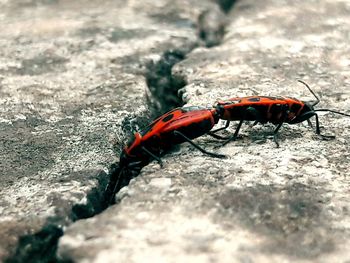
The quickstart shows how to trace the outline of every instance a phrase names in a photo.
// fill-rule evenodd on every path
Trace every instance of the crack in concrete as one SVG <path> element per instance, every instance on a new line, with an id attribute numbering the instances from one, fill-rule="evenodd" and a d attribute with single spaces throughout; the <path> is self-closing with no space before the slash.
<path id="1" fill-rule="evenodd" d="M 148 88 L 148 95 L 146 92 L 146 97 L 150 114 L 142 113 L 149 116 L 148 120 L 160 115 L 174 108 L 183 106 L 185 103 L 179 94 L 180 90 L 184 88 L 187 84 L 185 77 L 178 74 L 174 74 L 172 71 L 173 66 L 185 59 L 187 55 L 198 45 L 184 45 L 183 47 L 166 51 L 157 62 L 149 61 L 146 65 L 145 77 Z M 198 43 L 203 42 L 206 47 L 212 47 L 221 43 L 225 32 L 226 20 L 220 10 L 215 8 L 212 10 L 205 10 L 199 16 L 197 24 L 199 35 Z M 120 175 L 120 171 L 116 164 L 111 166 L 110 173 L 110 181 L 106 190 L 106 201 L 108 205 L 110 199 L 114 205 L 113 192 L 118 193 L 120 189 L 128 185 L 131 179 L 137 176 L 142 168 L 138 171 L 127 171 Z M 231 8 L 236 0 L 225 1 L 226 13 Z M 145 122 L 136 126 L 141 126 L 146 124 L 144 116 L 138 116 L 139 119 Z M 224 11 L 222 3 L 218 0 L 218 4 Z M 128 133 L 131 135 L 135 132 L 129 129 Z M 142 167 L 149 165 L 146 162 Z M 232 4 L 228 5 L 229 1 Z"/>
<path id="2" fill-rule="evenodd" d="M 63 231 L 61 227 L 54 225 L 50 224 L 45 226 L 42 230 L 34 234 L 21 237 L 19 241 L 18 247 L 14 256 L 6 260 L 5 263 L 35 262 L 41 262 L 39 263 L 50 262 L 55 262 L 55 255 L 57 248 L 59 238 L 63 235 Z"/>
<path id="3" fill-rule="evenodd" d="M 178 91 L 186 85 L 185 79 L 181 76 L 172 74 L 172 67 L 184 59 L 186 55 L 193 50 L 193 46 L 189 47 L 185 46 L 185 47 L 173 50 L 166 51 L 158 62 L 154 63 L 153 61 L 147 63 L 145 77 L 149 91 L 149 95 L 146 96 L 148 103 L 148 109 L 150 113 L 142 112 L 141 115 L 148 115 L 149 118 L 146 118 L 138 116 L 139 120 L 146 121 L 143 123 L 138 123 L 138 126 L 142 126 L 142 124 L 146 124 L 149 120 L 166 112 L 174 108 L 183 106 L 184 104 L 183 100 L 178 95 Z M 112 165 L 110 171 L 110 180 L 105 193 L 105 205 L 114 204 L 114 194 L 119 192 L 120 189 L 128 185 L 131 179 L 137 176 L 142 168 L 148 164 L 148 162 L 142 164 L 140 170 L 120 170 L 117 164 Z M 134 132 L 132 125 L 128 125 L 130 129 L 123 129 L 131 136 Z"/>
<path id="4" fill-rule="evenodd" d="M 221 12 L 228 13 L 233 7 L 235 0 L 218 0 L 216 1 L 222 12 L 218 10 L 205 10 L 199 17 L 197 22 L 198 36 L 198 41 L 197 45 L 191 45 L 176 49 L 167 50 L 158 62 L 152 62 L 147 63 L 145 77 L 148 88 L 146 96 L 150 114 L 145 113 L 139 118 L 144 122 L 173 108 L 183 106 L 185 103 L 179 95 L 179 90 L 186 86 L 186 81 L 184 77 L 172 74 L 172 67 L 186 58 L 186 57 L 201 41 L 207 47 L 212 47 L 220 44 L 225 33 L 226 19 Z M 56 252 L 59 239 L 64 235 L 63 226 L 53 220 L 49 219 L 47 223 L 41 230 L 34 234 L 27 235 L 21 237 L 14 255 L 6 260 L 5 263 L 35 262 L 44 263 L 48 262 L 67 263 L 72 261 L 64 259 L 64 260 L 57 258 Z M 73 206 L 69 217 L 72 222 L 82 219 L 92 217 L 102 212 L 110 205 L 110 201 L 112 197 L 111 186 L 115 181 L 116 176 L 119 172 L 118 164 L 111 164 L 108 174 L 100 172 L 98 186 L 92 189 L 88 195 L 86 205 L 78 204 Z M 138 175 L 140 171 L 126 174 L 117 188 L 117 192 L 123 187 L 128 185 L 131 179 Z"/>

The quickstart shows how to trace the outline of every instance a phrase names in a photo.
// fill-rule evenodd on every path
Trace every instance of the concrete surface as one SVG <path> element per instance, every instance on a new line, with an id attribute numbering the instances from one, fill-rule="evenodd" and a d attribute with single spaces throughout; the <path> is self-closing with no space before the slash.
<path id="1" fill-rule="evenodd" d="M 230 156 L 225 160 L 209 158 L 185 144 L 165 156 L 163 170 L 154 162 L 144 168 L 139 176 L 117 194 L 118 204 L 102 212 L 101 201 L 108 178 L 107 169 L 116 159 L 115 149 L 121 146 L 131 126 L 137 127 L 143 123 L 133 116 L 146 116 L 148 107 L 159 109 L 168 102 L 156 97 L 168 92 L 166 88 L 178 80 L 186 85 L 179 93 L 188 105 L 212 105 L 217 99 L 250 95 L 287 95 L 308 100 L 314 98 L 296 79 L 306 80 L 321 98 L 320 108 L 330 108 L 350 112 L 349 69 L 349 2 L 337 0 L 304 1 L 278 0 L 239 0 L 231 10 L 224 8 L 225 15 L 214 2 L 206 1 L 30 1 L 0 1 L 0 142 L 1 178 L 0 197 L 0 261 L 11 255 L 13 262 L 32 262 L 46 262 L 41 242 L 50 243 L 50 236 L 42 238 L 37 232 L 60 235 L 57 254 L 59 260 L 78 262 L 350 262 L 349 151 L 349 133 L 350 119 L 332 114 L 319 114 L 323 132 L 336 135 L 336 140 L 321 141 L 307 125 L 284 125 L 279 135 L 281 148 L 276 148 L 272 140 L 272 125 L 243 126 L 239 140 L 222 147 L 211 137 L 203 137 L 196 140 L 203 147 Z M 184 49 L 185 59 L 174 66 L 171 77 L 158 78 L 158 72 L 148 60 L 158 61 L 164 51 Z M 146 105 L 145 92 L 152 94 L 151 105 Z M 52 253 L 56 253 L 54 244 L 48 248 Z M 12 256 L 18 244 L 23 247 Z M 202 41 L 203 45 L 186 54 Z M 19 237 L 34 233 L 27 240 Z M 233 132 L 234 124 L 226 133 Z"/>
<path id="2" fill-rule="evenodd" d="M 275 147 L 271 134 L 273 125 L 243 126 L 240 139 L 223 147 L 216 147 L 219 143 L 211 138 L 204 137 L 196 140 L 202 146 L 229 156 L 226 160 L 208 158 L 186 144 L 164 157 L 165 166 L 162 170 L 155 162 L 142 170 L 141 174 L 117 195 L 119 203 L 95 217 L 80 221 L 68 227 L 59 243 L 58 255 L 79 262 L 350 262 L 349 170 L 349 135 L 350 119 L 332 114 L 321 114 L 322 132 L 336 135 L 336 139 L 329 141 L 322 140 L 305 124 L 285 125 L 280 132 L 280 148 Z M 256 1 L 242 0 L 237 3 L 228 15 L 229 22 L 223 42 L 214 48 L 197 48 L 173 68 L 173 74 L 185 77 L 187 84 L 182 91 L 182 95 L 189 105 L 200 105 L 213 104 L 216 99 L 250 95 L 283 95 L 312 100 L 312 96 L 296 79 L 304 79 L 322 99 L 319 107 L 350 111 L 349 73 L 349 15 L 350 6 L 348 1 L 282 1 L 276 0 Z"/>
<path id="3" fill-rule="evenodd" d="M 117 148 L 124 143 L 120 124 L 135 116 L 146 117 L 148 110 L 144 96 L 147 89 L 145 77 L 147 63 L 160 60 L 163 53 L 170 50 L 189 50 L 198 43 L 196 20 L 200 14 L 216 4 L 204 0 L 199 4 L 188 1 L 38 1 L 16 0 L 12 1 L 0 1 L 0 172 L 0 262 L 10 256 L 16 262 L 28 262 L 47 261 L 45 249 L 46 244 L 34 245 L 31 240 L 39 239 L 42 230 L 48 235 L 62 235 L 59 229 L 82 217 L 89 217 L 101 211 L 104 191 L 108 180 L 108 167 L 118 159 L 112 145 Z M 21 236 L 33 235 L 19 242 Z M 22 248 L 17 249 L 16 256 L 12 257 L 19 243 Z M 140 123 L 129 125 L 137 127 Z"/>

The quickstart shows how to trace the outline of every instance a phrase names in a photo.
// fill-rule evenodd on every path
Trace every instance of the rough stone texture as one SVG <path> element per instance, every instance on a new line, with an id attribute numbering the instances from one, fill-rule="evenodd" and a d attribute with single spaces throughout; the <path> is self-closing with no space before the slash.
<path id="1" fill-rule="evenodd" d="M 73 259 L 77 262 L 293 262 L 346 262 L 350 261 L 349 168 L 350 158 L 349 151 L 350 119 L 332 114 L 320 114 L 323 132 L 337 135 L 335 140 L 325 141 L 317 137 L 307 125 L 284 125 L 280 133 L 280 148 L 276 148 L 270 135 L 273 129 L 271 125 L 243 126 L 240 139 L 223 147 L 213 148 L 219 143 L 211 138 L 204 137 L 195 141 L 207 148 L 228 155 L 229 159 L 221 160 L 207 157 L 185 144 L 179 150 L 165 156 L 163 169 L 154 163 L 144 168 L 140 175 L 118 193 L 117 198 L 120 202 L 94 218 L 79 221 L 68 228 L 60 241 L 58 253 L 63 258 Z M 302 79 L 309 83 L 322 100 L 320 107 L 350 111 L 349 73 L 349 33 L 350 19 L 348 15 L 350 8 L 348 1 L 332 0 L 311 1 L 272 0 L 258 1 L 240 0 L 229 15 L 231 21 L 226 29 L 227 33 L 222 44 L 211 49 L 198 48 L 174 69 L 174 73 L 185 77 L 188 84 L 182 92 L 189 104 L 213 104 L 217 98 L 253 95 L 286 95 L 313 100 L 312 95 L 295 79 Z"/>
<path id="2" fill-rule="evenodd" d="M 0 0 L 0 177 L 0 261 L 14 252 L 20 236 L 34 233 L 42 229 L 45 224 L 65 225 L 80 217 L 90 216 L 101 208 L 99 203 L 108 179 L 105 172 L 110 164 L 117 160 L 112 148 L 113 143 L 120 143 L 118 134 L 121 122 L 130 113 L 146 111 L 144 96 L 147 87 L 143 75 L 145 62 L 150 59 L 157 60 L 167 50 L 192 47 L 197 41 L 196 19 L 202 13 L 216 4 L 202 0 L 200 4 L 195 1 L 65 1 Z M 95 201 L 84 210 L 84 205 L 94 201 L 88 200 L 91 192 Z"/>

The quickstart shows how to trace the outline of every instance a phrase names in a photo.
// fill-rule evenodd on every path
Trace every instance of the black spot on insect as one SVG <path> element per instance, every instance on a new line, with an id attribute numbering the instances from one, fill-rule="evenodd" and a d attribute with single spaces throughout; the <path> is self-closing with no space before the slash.
<path id="1" fill-rule="evenodd" d="M 281 96 L 276 97 L 266 96 L 264 97 L 271 100 L 283 100 L 283 101 L 287 98 L 283 97 L 279 97 Z"/>
<path id="2" fill-rule="evenodd" d="M 277 97 L 265 96 L 263 97 L 270 100 L 277 100 L 278 98 Z"/>
<path id="3" fill-rule="evenodd" d="M 161 120 L 164 122 L 166 122 L 172 119 L 174 115 L 172 114 L 170 114 L 166 116 Z"/>
<path id="4" fill-rule="evenodd" d="M 301 104 L 295 103 L 293 103 L 291 107 L 291 112 L 296 113 L 300 110 L 301 106 Z"/>
<path id="5" fill-rule="evenodd" d="M 249 98 L 248 101 L 253 102 L 259 102 L 260 100 L 260 98 L 258 97 L 251 97 L 253 98 Z"/>
<path id="6" fill-rule="evenodd" d="M 280 114 L 283 106 L 280 104 L 274 104 L 271 106 L 270 113 L 274 116 Z"/>

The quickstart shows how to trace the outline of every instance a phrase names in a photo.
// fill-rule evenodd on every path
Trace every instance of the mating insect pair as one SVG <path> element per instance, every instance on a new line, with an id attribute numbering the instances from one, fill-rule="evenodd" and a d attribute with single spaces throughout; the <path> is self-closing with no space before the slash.
<path id="1" fill-rule="evenodd" d="M 277 138 L 278 133 L 283 123 L 294 124 L 306 121 L 311 125 L 310 118 L 315 116 L 316 124 L 315 130 L 316 134 L 324 138 L 334 138 L 334 136 L 321 135 L 319 120 L 317 112 L 322 111 L 326 111 L 350 117 L 350 115 L 329 109 L 313 109 L 321 101 L 306 83 L 299 81 L 306 86 L 308 90 L 312 93 L 316 100 L 309 102 L 302 101 L 289 97 L 278 97 L 256 96 L 233 98 L 224 101 L 220 101 L 211 108 L 197 107 L 198 106 L 177 108 L 157 118 L 153 122 L 140 132 L 135 133 L 121 153 L 119 167 L 121 172 L 127 169 L 129 171 L 135 170 L 138 171 L 151 160 L 156 159 L 161 166 L 162 164 L 160 154 L 175 145 L 185 142 L 189 143 L 203 153 L 213 157 L 221 158 L 226 156 L 219 154 L 207 151 L 192 141 L 192 140 L 205 134 L 211 135 L 215 138 L 224 140 L 224 144 L 236 139 L 240 129 L 244 121 L 253 121 L 264 124 L 268 122 L 277 125 L 273 133 L 276 145 L 279 146 Z M 233 135 L 227 138 L 217 135 L 216 133 L 227 128 L 231 121 L 239 121 L 238 125 Z M 211 131 L 214 126 L 220 120 L 226 120 L 226 125 L 218 129 Z"/>
<path id="2" fill-rule="evenodd" d="M 279 146 L 277 138 L 278 133 L 283 123 L 294 124 L 306 121 L 311 125 L 310 118 L 315 116 L 316 124 L 315 133 L 324 138 L 334 138 L 334 136 L 322 135 L 320 131 L 320 126 L 317 112 L 322 111 L 326 111 L 350 117 L 350 115 L 329 109 L 313 109 L 321 101 L 305 82 L 299 80 L 312 93 L 316 100 L 309 102 L 302 101 L 289 97 L 278 97 L 256 96 L 233 98 L 223 101 L 219 101 L 213 108 L 197 107 L 199 106 L 177 108 L 159 117 L 138 134 L 137 132 L 124 149 L 120 158 L 120 166 L 136 167 L 145 160 L 154 159 L 162 164 L 160 157 L 161 152 L 176 144 L 188 142 L 203 153 L 215 157 L 225 157 L 223 155 L 206 151 L 191 140 L 206 134 L 207 134 L 219 139 L 225 140 L 224 144 L 236 139 L 240 129 L 244 121 L 253 121 L 264 124 L 268 122 L 277 125 L 273 133 L 276 145 Z M 217 135 L 217 132 L 228 128 L 230 121 L 239 121 L 238 125 L 233 135 L 227 138 Z M 226 120 L 226 125 L 218 129 L 211 131 L 214 126 L 220 120 Z"/>

